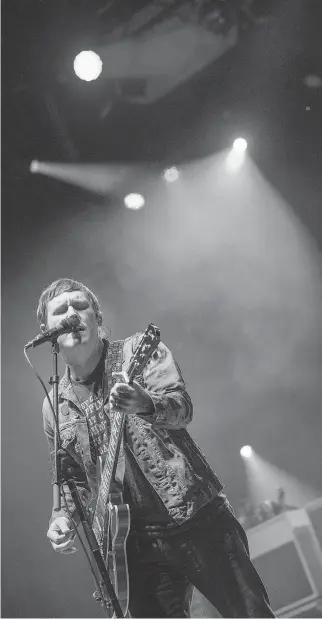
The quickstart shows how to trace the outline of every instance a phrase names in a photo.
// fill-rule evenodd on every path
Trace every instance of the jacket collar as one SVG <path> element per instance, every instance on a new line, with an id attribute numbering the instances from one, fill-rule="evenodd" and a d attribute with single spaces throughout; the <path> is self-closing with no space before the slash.
<path id="1" fill-rule="evenodd" d="M 75 393 L 70 380 L 70 371 L 68 366 L 66 366 L 64 374 L 62 378 L 59 383 L 58 390 L 58 394 L 61 399 L 65 399 L 70 401 L 74 403 L 79 408 L 79 401 Z M 103 339 L 104 347 L 103 353 L 105 357 L 104 388 L 103 391 L 106 395 L 104 399 L 106 403 L 108 396 L 107 369 L 108 357 L 107 353 L 109 344 L 108 340 Z"/>

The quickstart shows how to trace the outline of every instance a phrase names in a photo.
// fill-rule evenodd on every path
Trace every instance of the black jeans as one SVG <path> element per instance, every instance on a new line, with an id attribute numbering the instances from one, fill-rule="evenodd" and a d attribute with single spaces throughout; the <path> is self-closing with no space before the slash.
<path id="1" fill-rule="evenodd" d="M 228 502 L 219 499 L 205 507 L 190 521 L 191 525 L 177 528 L 175 532 L 165 533 L 150 538 L 142 532 L 133 529 L 129 535 L 127 549 L 130 583 L 130 613 L 132 617 L 190 617 L 190 603 L 194 586 L 204 595 L 223 617 L 274 617 L 265 588 L 249 557 L 247 537 L 242 527 L 234 516 Z"/>

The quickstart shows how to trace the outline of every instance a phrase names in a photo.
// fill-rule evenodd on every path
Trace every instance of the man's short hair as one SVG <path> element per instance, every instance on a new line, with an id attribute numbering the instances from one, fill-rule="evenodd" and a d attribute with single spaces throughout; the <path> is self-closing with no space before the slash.
<path id="1" fill-rule="evenodd" d="M 82 283 L 69 278 L 61 278 L 51 283 L 42 293 L 39 299 L 37 311 L 37 318 L 40 324 L 47 324 L 47 307 L 50 300 L 64 292 L 81 291 L 85 293 L 93 308 L 97 319 L 98 325 L 102 326 L 102 315 L 97 297 Z"/>

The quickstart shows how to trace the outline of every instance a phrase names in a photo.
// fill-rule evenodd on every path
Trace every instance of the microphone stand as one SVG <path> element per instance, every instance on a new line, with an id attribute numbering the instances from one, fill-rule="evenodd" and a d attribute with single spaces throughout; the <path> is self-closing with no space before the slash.
<path id="1" fill-rule="evenodd" d="M 107 616 L 110 617 L 124 618 L 124 615 L 117 597 L 97 541 L 87 517 L 85 510 L 80 499 L 76 484 L 71 475 L 72 473 L 68 466 L 62 466 L 62 457 L 64 452 L 61 448 L 61 443 L 59 431 L 59 405 L 58 388 L 59 384 L 58 365 L 58 359 L 59 347 L 56 337 L 52 342 L 53 366 L 53 374 L 50 378 L 49 382 L 52 386 L 53 390 L 53 402 L 55 422 L 54 451 L 55 449 L 54 464 L 53 503 L 53 510 L 59 512 L 61 508 L 61 487 L 64 481 L 67 484 L 72 496 L 75 506 L 78 515 L 93 558 L 101 577 L 102 581 L 100 584 L 107 597 L 98 598 L 103 609 L 107 611 Z"/>
<path id="2" fill-rule="evenodd" d="M 53 402 L 55 422 L 54 449 L 55 454 L 54 461 L 54 471 L 53 494 L 53 510 L 59 512 L 61 508 L 61 495 L 60 491 L 62 482 L 62 474 L 60 456 L 59 452 L 61 447 L 59 428 L 59 414 L 58 391 L 59 382 L 58 367 L 58 360 L 59 346 L 56 339 L 52 343 L 53 365 L 53 374 L 48 382 L 52 385 L 53 391 Z"/>

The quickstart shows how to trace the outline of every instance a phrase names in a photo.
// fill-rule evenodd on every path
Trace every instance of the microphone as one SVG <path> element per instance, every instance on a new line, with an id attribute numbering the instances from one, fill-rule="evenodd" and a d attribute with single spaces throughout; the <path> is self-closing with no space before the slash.
<path id="1" fill-rule="evenodd" d="M 55 341 L 61 334 L 73 332 L 78 332 L 84 330 L 84 328 L 80 326 L 81 320 L 79 316 L 76 314 L 68 318 L 64 319 L 55 327 L 37 336 L 26 345 L 25 348 L 26 349 L 33 347 L 34 348 L 48 341 Z"/>

